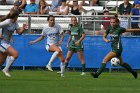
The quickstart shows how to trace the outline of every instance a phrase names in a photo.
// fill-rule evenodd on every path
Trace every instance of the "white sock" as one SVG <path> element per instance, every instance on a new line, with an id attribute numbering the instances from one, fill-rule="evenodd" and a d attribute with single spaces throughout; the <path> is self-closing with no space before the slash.
<path id="1" fill-rule="evenodd" d="M 54 52 L 48 64 L 49 65 L 51 66 L 52 63 L 59 53 L 57 50 L 56 52 Z"/>
<path id="2" fill-rule="evenodd" d="M 60 65 L 61 73 L 62 74 L 64 74 L 65 68 L 65 63 L 63 62 L 62 61 Z"/>
<path id="3" fill-rule="evenodd" d="M 10 66 L 11 66 L 15 59 L 15 58 L 11 56 L 7 56 L 6 61 L 6 66 L 7 67 L 3 68 L 9 70 Z"/>

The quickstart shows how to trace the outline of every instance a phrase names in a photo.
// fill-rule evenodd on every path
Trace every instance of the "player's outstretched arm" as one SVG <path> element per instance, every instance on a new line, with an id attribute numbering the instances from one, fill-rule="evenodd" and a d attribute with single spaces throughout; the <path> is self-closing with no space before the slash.
<path id="1" fill-rule="evenodd" d="M 44 36 L 42 34 L 40 37 L 35 40 L 29 42 L 30 45 L 31 43 L 31 45 L 44 39 Z"/>
<path id="2" fill-rule="evenodd" d="M 140 30 L 140 29 L 126 29 L 125 33 L 126 32 L 139 32 Z"/>
<path id="3" fill-rule="evenodd" d="M 64 38 L 64 31 L 63 33 L 62 31 L 61 36 L 59 43 L 61 45 Z"/>

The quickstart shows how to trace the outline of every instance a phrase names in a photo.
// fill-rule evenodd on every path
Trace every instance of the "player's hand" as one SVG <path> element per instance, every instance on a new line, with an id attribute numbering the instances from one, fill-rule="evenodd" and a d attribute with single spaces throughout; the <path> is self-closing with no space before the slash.
<path id="1" fill-rule="evenodd" d="M 77 45 L 81 42 L 79 40 L 75 42 L 75 45 Z"/>
<path id="2" fill-rule="evenodd" d="M 69 44 L 68 45 L 67 43 L 66 48 L 68 48 Z"/>
<path id="3" fill-rule="evenodd" d="M 62 43 L 62 41 L 59 41 L 59 45 L 63 44 Z"/>
<path id="4" fill-rule="evenodd" d="M 29 44 L 31 44 L 31 45 L 35 43 L 34 41 L 30 41 Z"/>
<path id="5" fill-rule="evenodd" d="M 109 40 L 105 40 L 105 42 L 109 43 L 111 41 Z"/>

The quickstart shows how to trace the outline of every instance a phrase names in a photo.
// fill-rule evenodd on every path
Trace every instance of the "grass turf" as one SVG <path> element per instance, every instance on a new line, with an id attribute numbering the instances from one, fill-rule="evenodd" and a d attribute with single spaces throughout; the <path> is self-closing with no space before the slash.
<path id="1" fill-rule="evenodd" d="M 80 72 L 66 72 L 65 77 L 63 78 L 61 78 L 59 74 L 56 73 L 56 71 L 52 72 L 46 71 L 31 71 L 27 70 L 25 71 L 15 70 L 11 72 L 12 77 L 10 78 L 5 77 L 3 73 L 1 71 L 0 74 L 0 93 L 140 93 L 140 89 L 139 87 L 140 83 L 140 79 L 134 79 L 134 77 L 129 73 L 115 72 L 111 73 L 105 72 L 97 79 L 92 78 L 88 72 L 87 71 L 86 76 L 82 76 L 81 77 Z"/>

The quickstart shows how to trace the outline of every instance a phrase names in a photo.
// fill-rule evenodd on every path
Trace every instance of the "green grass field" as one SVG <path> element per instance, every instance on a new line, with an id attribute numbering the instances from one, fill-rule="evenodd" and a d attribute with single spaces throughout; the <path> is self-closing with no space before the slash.
<path id="1" fill-rule="evenodd" d="M 63 78 L 61 78 L 59 74 L 56 73 L 56 71 L 52 72 L 46 71 L 30 71 L 28 70 L 26 71 L 15 70 L 11 72 L 12 77 L 10 78 L 5 77 L 3 73 L 1 71 L 0 74 L 0 93 L 140 93 L 140 79 L 134 79 L 132 75 L 129 73 L 120 72 L 116 72 L 108 73 L 110 72 L 105 72 L 97 79 L 92 78 L 89 73 L 88 71 L 86 74 L 86 76 L 82 76 L 81 77 L 80 72 L 66 72 L 65 77 Z"/>

